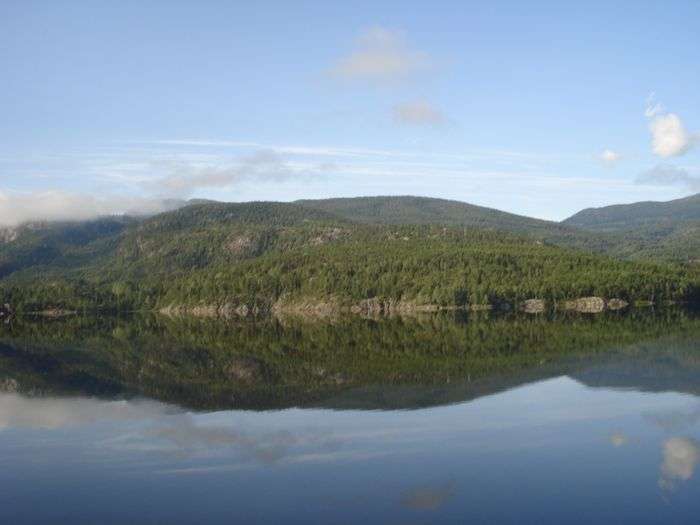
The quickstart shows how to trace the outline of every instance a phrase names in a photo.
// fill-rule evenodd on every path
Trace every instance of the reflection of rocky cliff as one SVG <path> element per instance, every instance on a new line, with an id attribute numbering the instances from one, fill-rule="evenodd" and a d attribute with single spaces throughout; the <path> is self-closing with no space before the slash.
<path id="1" fill-rule="evenodd" d="M 698 391 L 700 364 L 700 319 L 682 310 L 669 310 L 661 314 L 606 315 L 593 317 L 570 315 L 548 319 L 524 316 L 455 318 L 443 314 L 410 320 L 396 319 L 370 320 L 354 318 L 330 323 L 289 322 L 241 323 L 226 325 L 202 322 L 183 323 L 144 318 L 127 320 L 74 318 L 13 325 L 0 332 L 0 388 L 33 395 L 80 394 L 103 397 L 145 396 L 195 409 L 251 408 L 260 409 L 299 406 L 378 409 L 423 407 L 466 401 L 529 382 L 565 374 L 594 386 L 621 386 L 653 390 Z"/>

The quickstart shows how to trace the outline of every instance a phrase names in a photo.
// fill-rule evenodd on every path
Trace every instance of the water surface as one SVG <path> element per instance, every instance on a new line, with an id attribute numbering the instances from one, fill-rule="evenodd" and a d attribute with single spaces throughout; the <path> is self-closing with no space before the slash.
<path id="1" fill-rule="evenodd" d="M 0 519 L 8 523 L 358 523 L 613 523 L 696 523 L 700 505 L 697 469 L 700 456 L 700 320 L 693 312 L 669 311 L 597 316 L 462 318 L 440 316 L 412 319 L 257 322 L 226 325 L 153 319 L 83 319 L 17 323 L 0 331 Z"/>

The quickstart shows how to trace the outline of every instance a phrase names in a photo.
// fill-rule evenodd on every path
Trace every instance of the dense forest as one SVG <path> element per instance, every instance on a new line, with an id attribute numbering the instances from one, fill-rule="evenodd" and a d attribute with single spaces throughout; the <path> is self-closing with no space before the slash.
<path id="1" fill-rule="evenodd" d="M 609 255 L 611 236 L 449 201 L 405 197 L 305 201 L 297 203 L 231 203 L 199 202 L 146 219 L 109 218 L 83 223 L 26 225 L 5 235 L 0 247 L 0 299 L 18 311 L 100 310 L 107 311 L 160 310 L 206 314 L 266 312 L 285 310 L 307 311 L 352 310 L 370 311 L 409 310 L 426 306 L 445 308 L 518 308 L 525 300 L 538 299 L 548 309 L 565 306 L 568 300 L 591 296 L 628 302 L 663 303 L 671 301 L 697 302 L 700 298 L 700 271 L 695 265 L 662 257 L 626 257 Z"/>

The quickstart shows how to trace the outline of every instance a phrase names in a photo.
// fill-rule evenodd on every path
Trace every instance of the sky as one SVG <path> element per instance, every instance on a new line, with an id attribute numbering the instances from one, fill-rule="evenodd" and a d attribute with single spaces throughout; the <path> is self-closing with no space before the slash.
<path id="1" fill-rule="evenodd" d="M 491 2 L 163 1 L 60 1 L 5 0 L 0 5 L 0 226 L 32 219 L 86 218 L 107 213 L 159 211 L 165 199 L 209 198 L 228 201 L 277 200 L 374 195 L 420 195 L 452 199 L 558 221 L 586 207 L 650 200 L 668 200 L 700 192 L 700 2 Z"/>

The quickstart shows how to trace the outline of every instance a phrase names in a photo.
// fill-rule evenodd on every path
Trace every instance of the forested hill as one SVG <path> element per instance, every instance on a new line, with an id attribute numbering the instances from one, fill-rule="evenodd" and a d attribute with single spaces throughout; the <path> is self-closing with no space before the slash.
<path id="1" fill-rule="evenodd" d="M 694 301 L 700 298 L 697 275 L 688 269 L 665 263 L 624 261 L 585 251 L 554 246 L 531 235 L 517 234 L 501 230 L 437 224 L 375 224 L 355 221 L 301 204 L 259 202 L 238 204 L 198 203 L 150 218 L 120 223 L 98 235 L 68 236 L 68 243 L 58 227 L 19 232 L 16 238 L 0 245 L 0 257 L 7 271 L 0 281 L 1 302 L 25 311 L 61 309 L 144 310 L 165 309 L 214 315 L 283 309 L 321 311 L 356 308 L 365 311 L 409 310 L 424 307 L 476 307 L 509 305 L 514 308 L 529 299 L 542 299 L 548 306 L 591 295 L 628 301 Z"/>
<path id="2" fill-rule="evenodd" d="M 664 259 L 695 262 L 700 261 L 700 193 L 692 196 L 666 202 L 645 202 L 586 209 L 563 221 L 565 225 L 598 233 L 620 236 L 624 243 L 635 244 L 634 249 L 627 250 L 627 254 L 639 258 Z"/>
<path id="3" fill-rule="evenodd" d="M 599 231 L 625 231 L 643 227 L 676 224 L 688 221 L 700 221 L 700 193 L 685 198 L 664 202 L 656 202 L 652 201 L 608 206 L 599 208 L 588 208 L 577 213 L 564 221 L 563 224 L 574 227 Z"/>
<path id="4" fill-rule="evenodd" d="M 302 200 L 296 202 L 309 209 L 321 210 L 355 222 L 394 225 L 405 224 L 430 224 L 505 231 L 515 233 L 531 234 L 541 238 L 576 237 L 586 237 L 585 233 L 578 231 L 574 228 L 555 222 L 542 220 L 509 213 L 494 209 L 452 200 L 411 196 L 378 196 L 374 197 L 340 198 L 317 200 Z"/>
<path id="5" fill-rule="evenodd" d="M 456 201 L 411 196 L 346 198 L 297 201 L 303 206 L 332 213 L 355 222 L 382 224 L 435 224 L 453 226 L 462 226 L 523 234 L 550 244 L 606 254 L 623 259 L 675 261 L 681 263 L 696 263 L 700 258 L 700 194 L 669 202 L 646 202 L 585 210 L 560 223 L 526 217 Z"/>

